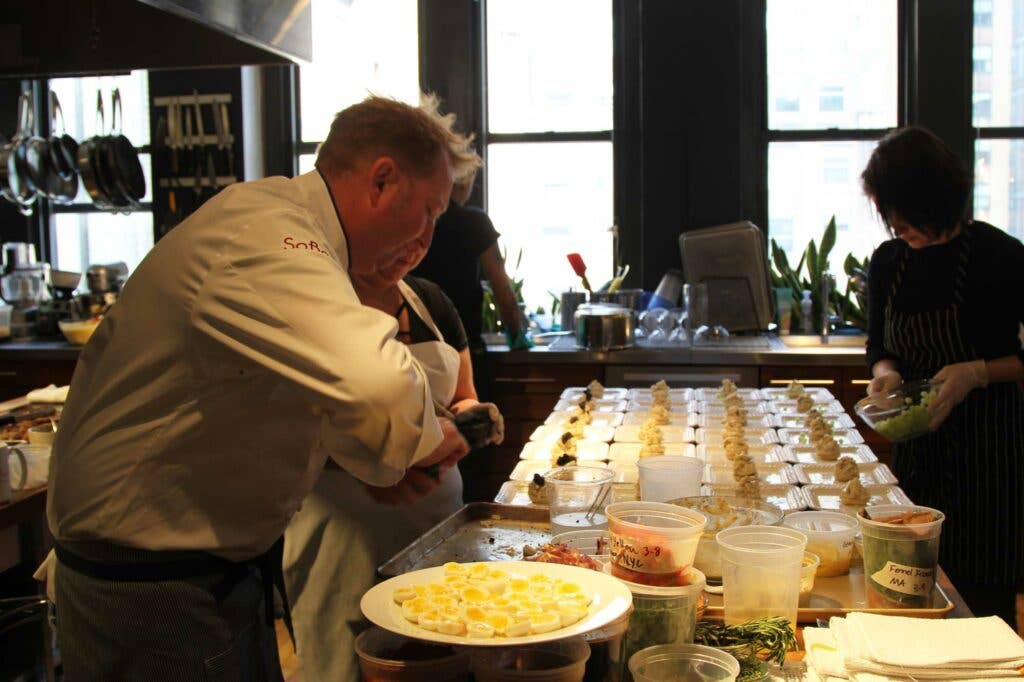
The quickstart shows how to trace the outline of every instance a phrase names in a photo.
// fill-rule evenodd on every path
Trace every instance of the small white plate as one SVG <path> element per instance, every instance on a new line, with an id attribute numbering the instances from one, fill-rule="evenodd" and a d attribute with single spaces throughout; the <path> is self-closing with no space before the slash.
<path id="1" fill-rule="evenodd" d="M 676 412 L 674 411 L 669 413 L 670 425 L 681 426 L 692 426 L 692 421 L 695 415 L 687 412 Z M 648 412 L 644 411 L 627 411 L 622 422 L 623 425 L 641 425 L 648 419 Z"/>
<path id="2" fill-rule="evenodd" d="M 605 387 L 603 395 L 601 399 L 614 400 L 619 400 L 626 399 L 628 389 L 619 387 Z M 569 400 L 584 395 L 587 387 L 568 387 L 560 394 L 560 399 L 565 399 Z"/>
<path id="3" fill-rule="evenodd" d="M 625 461 L 610 461 L 607 466 L 611 470 L 615 473 L 614 483 L 619 484 L 630 484 L 637 485 L 639 476 L 637 464 Z"/>
<path id="4" fill-rule="evenodd" d="M 548 461 L 552 467 L 557 466 L 554 462 L 561 453 L 553 450 L 550 443 L 531 441 L 525 444 L 520 454 L 520 460 L 533 461 Z M 602 461 L 608 459 L 609 447 L 608 442 L 580 440 L 577 444 L 577 452 L 575 456 L 580 463 L 587 462 Z"/>
<path id="5" fill-rule="evenodd" d="M 774 444 L 779 442 L 779 437 L 775 430 L 771 428 L 761 427 L 748 427 L 745 431 L 745 439 L 748 444 Z M 724 437 L 724 429 L 720 428 L 701 428 L 696 431 L 696 442 L 701 443 L 715 445 L 722 445 Z"/>
<path id="6" fill-rule="evenodd" d="M 543 474 L 557 467 L 553 465 L 548 461 L 520 460 L 515 467 L 509 477 L 509 479 L 515 481 L 530 482 L 535 474 Z M 580 466 L 584 466 L 604 468 L 607 466 L 606 462 L 600 461 L 589 461 Z"/>
<path id="7" fill-rule="evenodd" d="M 809 485 L 801 489 L 810 508 L 817 510 L 841 511 L 855 516 L 861 507 L 840 504 L 840 496 L 844 485 Z M 873 485 L 864 487 L 871 496 L 867 506 L 886 504 L 908 505 L 913 503 L 902 489 L 894 485 Z"/>
<path id="8" fill-rule="evenodd" d="M 726 416 L 717 414 L 703 413 L 705 414 L 697 414 L 690 425 L 697 427 L 710 428 L 723 428 L 725 422 Z M 752 428 L 756 427 L 765 428 L 773 428 L 777 426 L 774 416 L 766 414 L 759 416 L 748 414 L 746 428 Z"/>
<path id="9" fill-rule="evenodd" d="M 761 485 L 762 499 L 778 507 L 784 512 L 799 511 L 807 508 L 807 502 L 799 487 L 791 485 Z M 735 496 L 736 488 L 734 484 L 720 485 L 702 485 L 702 495 Z"/>
<path id="10" fill-rule="evenodd" d="M 395 589 L 430 583 L 443 582 L 444 567 L 435 567 L 411 572 L 392 578 L 374 586 L 363 595 L 360 605 L 363 614 L 372 622 L 382 628 L 407 637 L 439 643 L 476 647 L 488 647 L 537 643 L 562 639 L 591 632 L 622 617 L 632 606 L 632 596 L 630 590 L 622 581 L 598 571 L 572 566 L 539 562 L 502 561 L 485 563 L 510 574 L 528 577 L 535 574 L 543 574 L 579 585 L 582 591 L 592 597 L 587 616 L 573 625 L 547 633 L 520 637 L 498 637 L 487 639 L 474 639 L 463 636 L 446 635 L 420 627 L 403 618 L 400 606 L 394 602 L 393 596 Z"/>
<path id="11" fill-rule="evenodd" d="M 688 405 L 689 411 L 702 414 L 717 415 L 724 415 L 726 412 L 726 406 L 723 402 L 707 401 L 691 401 Z M 745 401 L 742 406 L 750 416 L 756 416 L 769 414 L 768 407 L 768 403 L 761 401 Z"/>
<path id="12" fill-rule="evenodd" d="M 542 425 L 537 427 L 531 435 L 529 440 L 532 441 L 551 444 L 555 442 L 566 432 L 564 428 L 558 426 L 546 425 Z M 615 428 L 607 425 L 596 425 L 592 424 L 584 427 L 583 432 L 583 440 L 603 442 L 611 442 L 615 433 Z"/>
<path id="13" fill-rule="evenodd" d="M 679 443 L 694 442 L 694 433 L 693 429 L 689 427 L 668 425 L 659 427 L 662 433 L 662 439 L 665 444 L 672 443 Z M 624 425 L 616 428 L 614 438 L 614 442 L 640 443 L 641 439 L 639 434 L 641 426 L 637 425 Z"/>
<path id="14" fill-rule="evenodd" d="M 591 412 L 600 413 L 624 412 L 628 403 L 624 400 L 619 400 L 603 399 L 593 401 L 594 406 Z M 556 412 L 561 411 L 567 411 L 579 406 L 577 402 L 571 400 L 561 399 L 552 410 Z"/>
<path id="15" fill-rule="evenodd" d="M 591 426 L 609 426 L 613 428 L 622 424 L 624 412 L 607 412 L 605 413 L 591 413 Z M 554 426 L 563 426 L 572 415 L 572 411 L 560 411 L 552 412 L 545 420 L 545 425 Z"/>
<path id="16" fill-rule="evenodd" d="M 805 429 L 787 429 L 783 428 L 778 430 L 778 436 L 782 443 L 793 445 L 812 445 L 811 432 Z M 857 430 L 853 429 L 840 429 L 833 432 L 832 436 L 840 446 L 851 445 L 858 445 L 864 443 L 863 438 Z"/>
<path id="17" fill-rule="evenodd" d="M 680 402 L 686 402 L 692 399 L 693 393 L 693 389 L 689 388 L 669 388 L 669 398 L 673 403 Z M 633 388 L 628 391 L 628 399 L 640 402 L 650 403 L 652 399 L 652 392 L 650 388 Z"/>
<path id="18" fill-rule="evenodd" d="M 804 386 L 804 392 L 809 395 L 817 402 L 831 402 L 836 400 L 835 396 L 828 389 L 818 386 Z M 787 387 L 783 386 L 779 387 L 774 386 L 769 388 L 762 388 L 761 391 L 768 400 L 790 400 L 786 394 Z"/>
<path id="19" fill-rule="evenodd" d="M 782 447 L 782 453 L 785 460 L 792 463 L 823 464 L 834 464 L 834 462 L 828 462 L 821 460 L 817 457 L 815 445 L 791 445 L 787 444 Z M 867 445 L 861 444 L 857 445 L 840 445 L 840 456 L 848 456 L 852 458 L 859 464 L 865 464 L 879 461 L 877 457 Z"/>
<path id="20" fill-rule="evenodd" d="M 776 462 L 757 462 L 758 478 L 763 484 L 774 485 L 794 485 L 798 483 L 798 475 L 788 463 Z M 729 463 L 710 463 L 705 466 L 704 483 L 710 485 L 736 485 L 733 476 L 733 466 Z"/>
<path id="21" fill-rule="evenodd" d="M 652 403 L 632 400 L 627 403 L 627 412 L 638 413 L 645 413 L 649 411 L 653 405 Z M 668 409 L 671 414 L 686 414 L 690 411 L 688 409 L 689 401 L 672 402 Z"/>
<path id="22" fill-rule="evenodd" d="M 694 399 L 699 401 L 720 402 L 724 401 L 718 394 L 721 387 L 706 387 L 694 389 Z M 746 401 L 759 401 L 765 399 L 759 389 L 749 388 L 738 388 L 737 391 L 742 398 Z"/>
<path id="23" fill-rule="evenodd" d="M 831 463 L 815 463 L 813 464 L 797 464 L 793 466 L 800 483 L 804 485 L 843 485 L 835 481 L 835 465 Z M 878 462 L 872 462 L 858 465 L 861 483 L 865 486 L 878 485 L 897 485 L 898 480 L 886 465 Z"/>
<path id="24" fill-rule="evenodd" d="M 783 451 L 782 446 L 775 444 L 754 443 L 748 445 L 749 454 L 755 462 L 786 462 Z M 696 446 L 696 456 L 709 463 L 730 463 L 722 444 L 701 444 Z"/>
<path id="25" fill-rule="evenodd" d="M 807 428 L 807 418 L 805 414 L 782 414 L 773 416 L 777 426 L 781 428 L 787 428 L 802 429 Z M 835 429 L 839 428 L 844 429 L 851 428 L 855 428 L 855 424 L 850 416 L 846 414 L 828 413 L 830 414 L 823 415 L 823 419 Z"/>
<path id="26" fill-rule="evenodd" d="M 547 505 L 537 505 L 530 500 L 528 492 L 528 483 L 520 481 L 506 481 L 502 485 L 494 499 L 495 503 L 519 506 L 547 507 Z M 634 501 L 638 499 L 637 486 L 633 484 L 614 484 L 612 488 L 611 502 Z"/>
<path id="27" fill-rule="evenodd" d="M 608 459 L 613 462 L 618 461 L 635 464 L 640 458 L 640 452 L 642 445 L 639 443 L 616 442 L 611 444 L 608 454 Z M 696 457 L 696 447 L 691 443 L 663 443 L 666 456 L 683 456 Z"/>
<path id="28" fill-rule="evenodd" d="M 787 400 L 777 400 L 768 402 L 768 408 L 772 413 L 780 415 L 793 414 L 806 414 L 799 411 L 796 401 L 785 399 Z M 842 404 L 837 401 L 831 401 L 829 402 L 815 402 L 814 409 L 824 414 L 846 414 Z"/>

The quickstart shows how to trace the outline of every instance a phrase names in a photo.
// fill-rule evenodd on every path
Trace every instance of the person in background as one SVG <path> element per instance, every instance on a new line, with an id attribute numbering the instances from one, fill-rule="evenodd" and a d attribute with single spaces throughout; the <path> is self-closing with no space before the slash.
<path id="1" fill-rule="evenodd" d="M 480 164 L 467 139 L 452 130 L 453 118 L 441 116 L 432 97 L 416 108 L 386 98 L 372 97 L 339 113 L 317 155 L 316 170 L 291 179 L 271 178 L 227 187 L 162 239 L 146 256 L 82 352 L 73 379 L 51 459 L 48 517 L 56 548 L 55 576 L 58 639 L 66 679 L 81 682 L 115 680 L 281 680 L 272 616 L 272 583 L 283 587 L 280 562 L 284 529 L 322 472 L 327 456 L 365 484 L 423 496 L 439 484 L 418 468 L 450 469 L 470 448 L 451 420 L 436 417 L 428 371 L 395 336 L 396 318 L 361 304 L 351 283 L 354 277 L 390 277 L 418 262 L 430 241 L 435 222 L 448 204 L 452 183 Z"/>
<path id="2" fill-rule="evenodd" d="M 463 505 L 462 479 L 457 466 L 438 470 L 439 486 L 427 473 L 414 468 L 406 475 L 410 485 L 404 488 L 380 488 L 366 484 L 330 462 L 292 520 L 285 535 L 284 572 L 294 620 L 299 659 L 305 680 L 358 681 L 359 669 L 354 650 L 354 638 L 363 621 L 359 605 L 361 597 L 375 582 L 376 568 Z M 472 411 L 485 411 L 493 425 L 488 441 L 499 445 L 503 437 L 502 420 L 495 405 L 478 403 L 466 334 L 453 305 L 436 284 L 396 271 L 390 277 L 353 275 L 353 284 L 362 303 L 395 317 L 398 324 L 397 336 L 424 368 L 434 400 L 459 415 Z"/>
<path id="3" fill-rule="evenodd" d="M 487 214 L 479 208 L 466 206 L 476 177 L 475 173 L 459 181 L 453 189 L 448 208 L 438 221 L 432 244 L 425 257 L 412 273 L 438 284 L 455 305 L 463 322 L 471 349 L 478 354 L 485 349 L 482 337 L 482 312 L 483 292 L 481 274 L 485 276 L 491 287 L 509 346 L 514 350 L 526 349 L 531 346 L 525 334 L 526 326 L 497 244 L 499 235 Z"/>
<path id="4" fill-rule="evenodd" d="M 970 177 L 962 163 L 938 137 L 923 128 L 913 127 L 892 132 L 877 145 L 862 175 L 863 187 L 894 239 L 881 244 L 872 256 L 869 275 L 869 332 L 867 358 L 873 377 L 868 394 L 888 391 L 908 380 L 936 379 L 943 382 L 929 408 L 932 414 L 930 435 L 893 444 L 893 465 L 901 486 L 915 503 L 939 509 L 946 514 L 940 545 L 940 563 L 975 615 L 999 615 L 1016 629 L 1015 594 L 1024 572 L 1024 390 L 1024 354 L 1018 334 L 1024 315 L 1024 244 L 994 227 L 967 217 Z"/>

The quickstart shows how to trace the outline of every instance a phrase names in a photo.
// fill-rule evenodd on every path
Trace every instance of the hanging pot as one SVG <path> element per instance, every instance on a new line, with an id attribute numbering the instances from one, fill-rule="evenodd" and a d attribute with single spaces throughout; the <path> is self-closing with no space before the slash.
<path id="1" fill-rule="evenodd" d="M 112 93 L 112 132 L 103 145 L 106 158 L 106 166 L 109 171 L 109 178 L 116 193 L 125 199 L 130 208 L 135 209 L 139 207 L 138 202 L 145 195 L 146 187 L 142 168 L 137 151 L 129 139 L 122 134 L 123 112 L 119 90 L 115 87 Z"/>
<path id="2" fill-rule="evenodd" d="M 53 199 L 59 203 L 68 204 L 72 202 L 77 195 L 79 184 L 77 160 L 78 143 L 66 131 L 66 126 L 61 107 L 55 92 L 50 91 L 51 130 L 52 134 L 49 140 L 49 148 L 50 164 L 59 179 L 57 190 Z M 57 124 L 58 118 L 60 123 L 59 134 Z"/>
<path id="3" fill-rule="evenodd" d="M 26 92 L 19 97 L 18 112 L 18 130 L 12 139 L 6 161 L 8 175 L 7 184 L 14 202 L 19 207 L 19 211 L 24 215 L 31 215 L 32 205 L 36 198 L 36 188 L 30 176 L 29 165 L 27 159 L 28 145 L 33 125 L 31 101 L 30 94 Z"/>
<path id="4" fill-rule="evenodd" d="M 77 149 L 77 164 L 82 183 L 93 202 L 97 207 L 103 210 L 115 210 L 114 206 L 107 195 L 99 177 L 98 152 L 103 140 L 102 132 L 105 127 L 105 120 L 101 93 L 97 91 L 97 107 L 96 111 L 97 123 L 97 135 L 84 141 Z"/>

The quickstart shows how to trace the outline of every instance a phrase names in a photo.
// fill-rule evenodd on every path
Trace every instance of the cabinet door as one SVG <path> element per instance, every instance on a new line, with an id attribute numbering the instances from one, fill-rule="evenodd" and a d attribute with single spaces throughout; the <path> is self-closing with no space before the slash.
<path id="1" fill-rule="evenodd" d="M 840 390 L 842 383 L 843 369 L 838 367 L 760 367 L 760 388 L 784 387 L 794 380 L 808 386 L 817 386 L 825 388 L 835 394 L 837 399 L 842 400 Z"/>

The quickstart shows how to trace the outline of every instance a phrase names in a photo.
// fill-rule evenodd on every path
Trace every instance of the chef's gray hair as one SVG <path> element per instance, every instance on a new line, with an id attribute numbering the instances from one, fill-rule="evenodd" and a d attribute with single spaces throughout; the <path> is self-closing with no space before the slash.
<path id="1" fill-rule="evenodd" d="M 458 182 L 474 174 L 483 162 L 472 147 L 473 136 L 461 134 L 454 130 L 455 113 L 441 114 L 439 97 L 431 93 L 421 95 L 420 105 L 416 107 L 389 98 L 372 95 L 364 100 L 341 111 L 335 117 L 327 137 L 317 150 L 316 167 L 328 177 L 355 169 L 360 162 L 370 161 L 384 155 L 391 156 L 420 176 L 428 175 L 434 171 L 439 153 L 446 153 L 452 168 L 454 181 Z"/>

